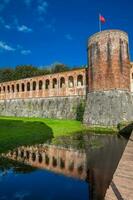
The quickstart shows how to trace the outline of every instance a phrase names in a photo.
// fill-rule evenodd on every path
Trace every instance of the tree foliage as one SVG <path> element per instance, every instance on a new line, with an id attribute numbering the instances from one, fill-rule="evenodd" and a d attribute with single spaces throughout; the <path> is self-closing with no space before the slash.
<path id="1" fill-rule="evenodd" d="M 51 70 L 51 73 L 56 73 L 61 72 L 68 71 L 71 69 L 69 67 L 64 64 L 58 63 L 56 65 L 55 63 Z"/>
<path id="2" fill-rule="evenodd" d="M 5 82 L 11 80 L 13 80 L 14 74 L 14 69 L 8 68 L 8 67 L 4 69 L 0 69 L 0 82 Z"/>
<path id="3" fill-rule="evenodd" d="M 64 64 L 60 63 L 56 63 L 54 64 L 50 67 L 46 68 L 47 67 L 41 68 L 40 68 L 30 65 L 23 65 L 17 66 L 14 68 L 9 67 L 1 68 L 0 69 L 0 82 L 4 82 L 13 80 L 17 80 L 27 78 L 38 76 L 49 74 L 61 72 L 72 70 L 74 68 L 71 68 Z"/>

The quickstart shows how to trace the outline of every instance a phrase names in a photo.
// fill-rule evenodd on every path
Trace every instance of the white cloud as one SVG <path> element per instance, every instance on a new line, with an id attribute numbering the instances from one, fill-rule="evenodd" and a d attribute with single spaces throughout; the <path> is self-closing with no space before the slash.
<path id="1" fill-rule="evenodd" d="M 31 50 L 21 50 L 21 54 L 23 55 L 27 55 L 31 54 Z"/>
<path id="2" fill-rule="evenodd" d="M 1 16 L 0 19 L 0 24 L 1 24 L 7 29 L 11 29 L 11 26 L 5 23 L 5 21 Z"/>
<path id="3" fill-rule="evenodd" d="M 9 25 L 5 25 L 6 30 L 7 29 L 11 29 L 11 26 Z"/>
<path id="4" fill-rule="evenodd" d="M 26 6 L 30 6 L 32 2 L 32 0 L 25 0 L 25 2 Z"/>
<path id="5" fill-rule="evenodd" d="M 10 51 L 15 51 L 15 48 L 12 47 L 5 43 L 6 42 L 0 41 L 0 48 L 1 50 Z"/>
<path id="6" fill-rule="evenodd" d="M 46 13 L 48 5 L 49 4 L 45 1 L 39 1 L 39 4 L 37 8 L 39 14 L 42 14 Z"/>
<path id="7" fill-rule="evenodd" d="M 11 47 L 11 46 L 6 43 L 2 41 L 0 41 L 0 52 L 4 51 L 8 51 L 12 52 L 16 51 L 22 54 L 23 55 L 27 55 L 31 54 L 31 50 L 27 49 L 23 49 L 23 47 L 22 46 L 18 44 L 16 47 L 16 48 Z"/>
<path id="8" fill-rule="evenodd" d="M 20 200 L 22 200 L 26 198 L 24 197 L 30 196 L 30 192 L 26 191 L 19 191 L 21 192 L 17 192 L 14 194 L 14 198 Z"/>
<path id="9" fill-rule="evenodd" d="M 32 32 L 32 29 L 24 25 L 20 26 L 18 26 L 17 29 L 18 31 L 23 32 Z"/>
<path id="10" fill-rule="evenodd" d="M 17 31 L 22 32 L 29 33 L 27 32 L 32 32 L 33 30 L 25 25 L 19 25 L 18 19 L 19 18 L 15 17 L 13 23 L 13 28 L 16 29 L 17 29 Z"/>
<path id="11" fill-rule="evenodd" d="M 67 40 L 73 40 L 72 36 L 70 34 L 66 34 L 65 37 Z"/>
<path id="12" fill-rule="evenodd" d="M 5 28 L 9 30 L 10 29 L 14 29 L 20 32 L 32 32 L 33 30 L 25 25 L 19 25 L 17 17 L 15 17 L 13 22 L 10 26 L 10 24 L 6 24 L 5 19 L 4 21 L 3 17 L 0 17 L 0 24 Z"/>

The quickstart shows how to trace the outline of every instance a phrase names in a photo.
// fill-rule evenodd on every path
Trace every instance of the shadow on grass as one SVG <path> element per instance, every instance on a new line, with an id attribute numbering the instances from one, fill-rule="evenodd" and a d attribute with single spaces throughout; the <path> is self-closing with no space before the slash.
<path id="1" fill-rule="evenodd" d="M 53 137 L 53 133 L 52 129 L 43 122 L 33 121 L 14 120 L 2 119 L 0 119 L 0 153 L 8 151 L 23 145 L 32 145 L 44 143 L 47 141 L 51 141 L 51 140 Z"/>

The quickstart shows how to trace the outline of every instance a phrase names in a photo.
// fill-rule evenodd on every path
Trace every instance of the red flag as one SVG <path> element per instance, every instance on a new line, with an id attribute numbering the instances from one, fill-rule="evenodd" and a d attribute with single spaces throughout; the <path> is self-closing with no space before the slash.
<path id="1" fill-rule="evenodd" d="M 101 18 L 99 20 L 103 23 L 107 22 L 106 21 L 105 19 L 101 14 L 99 18 Z"/>

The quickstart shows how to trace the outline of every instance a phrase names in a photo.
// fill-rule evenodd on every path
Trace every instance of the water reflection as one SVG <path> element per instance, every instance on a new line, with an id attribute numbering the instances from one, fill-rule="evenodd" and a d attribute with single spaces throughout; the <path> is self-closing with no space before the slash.
<path id="1" fill-rule="evenodd" d="M 76 149 L 83 149 L 85 150 L 86 158 L 86 180 L 89 184 L 90 194 L 92 200 L 100 200 L 104 199 L 104 198 L 106 191 L 109 186 L 120 159 L 127 143 L 127 139 L 119 135 L 115 136 L 111 135 L 106 135 L 86 134 L 78 134 L 72 137 L 64 137 L 56 139 L 54 139 L 54 143 L 58 145 L 64 145 L 66 148 L 73 147 Z"/>
<path id="2" fill-rule="evenodd" d="M 78 200 L 76 199 L 83 200 L 88 200 L 88 187 L 86 183 L 82 181 L 71 178 L 67 178 L 67 177 L 62 175 L 58 175 L 46 170 L 40 170 L 40 169 L 33 171 L 30 173 L 25 173 L 23 174 L 18 172 L 14 174 L 14 173 L 13 169 L 7 170 L 7 174 L 1 177 L 1 170 L 0 173 L 0 200 L 4 199 L 9 200 L 38 200 L 36 199 L 43 200 L 56 200 L 61 199 L 66 200 L 70 199 Z"/>
<path id="3" fill-rule="evenodd" d="M 124 138 L 120 136 L 109 136 L 101 135 L 103 136 L 89 135 L 85 135 L 85 144 L 87 159 L 87 170 L 88 168 L 87 175 L 87 179 L 90 183 L 91 187 L 90 189 L 91 199 L 98 200 L 100 200 L 104 199 L 105 193 L 110 184 L 111 181 L 114 173 L 116 169 L 123 152 L 128 141 Z"/>
<path id="4" fill-rule="evenodd" d="M 25 146 L 20 147 L 14 151 L 11 151 L 6 154 L 3 154 L 4 157 L 10 158 L 10 159 L 19 161 L 32 166 L 35 167 L 50 170 L 54 172 L 63 174 L 68 176 L 75 177 L 81 179 L 85 179 L 86 177 L 86 170 L 87 172 L 86 163 L 87 163 L 85 150 L 81 150 L 69 149 L 53 145 L 47 145 L 43 144 L 45 145 L 28 146 L 24 147 Z"/>
<path id="5" fill-rule="evenodd" d="M 55 173 L 64 175 L 66 175 L 62 177 L 71 177 L 75 178 L 76 183 L 79 183 L 78 181 L 82 180 L 77 187 L 80 185 L 79 190 L 75 190 L 77 195 L 76 199 L 85 199 L 100 200 L 104 199 L 105 193 L 112 179 L 113 174 L 117 166 L 126 145 L 127 141 L 123 137 L 113 136 L 87 134 L 82 134 L 78 133 L 73 136 L 69 137 L 60 137 L 52 140 L 52 144 L 46 144 L 33 146 L 19 147 L 19 148 L 2 155 L 3 157 L 31 166 L 41 169 L 45 169 Z M 82 193 L 81 189 L 83 185 L 87 188 L 82 195 L 77 193 Z M 56 195 L 50 199 L 56 200 L 58 198 L 54 197 L 60 193 L 60 192 L 56 190 Z M 73 200 L 75 197 L 70 196 L 67 199 Z M 53 182 L 53 180 L 45 178 L 45 180 Z M 63 185 L 63 183 L 67 185 L 67 180 L 66 182 L 59 183 Z M 70 183 L 71 178 L 69 178 L 68 183 Z M 28 197 L 24 196 L 24 199 L 28 199 Z M 66 199 L 62 195 L 62 200 Z M 58 179 L 58 177 L 55 178 Z M 74 187 L 73 190 L 74 193 Z"/>

